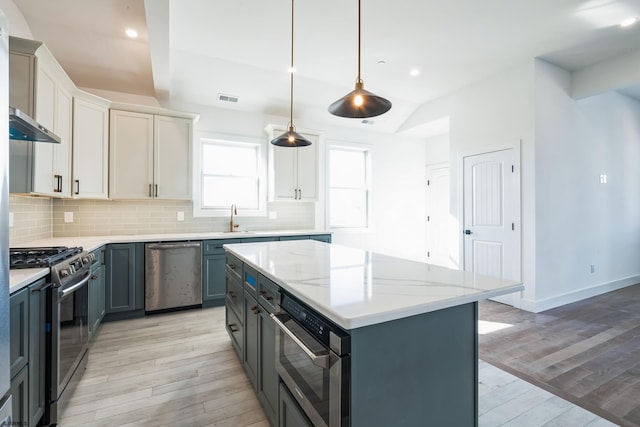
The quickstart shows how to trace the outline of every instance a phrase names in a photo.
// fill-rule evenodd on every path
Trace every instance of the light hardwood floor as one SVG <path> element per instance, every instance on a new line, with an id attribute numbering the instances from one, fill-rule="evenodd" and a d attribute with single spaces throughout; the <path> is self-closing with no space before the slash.
<path id="1" fill-rule="evenodd" d="M 61 415 L 60 427 L 83 426 L 195 426 L 265 427 L 269 424 L 233 350 L 224 328 L 224 309 L 215 308 L 149 316 L 144 318 L 103 324 L 90 350 L 87 368 L 66 409 Z M 479 425 L 485 427 L 510 426 L 606 426 L 611 424 L 588 412 L 481 361 L 479 389 L 480 396 Z"/>

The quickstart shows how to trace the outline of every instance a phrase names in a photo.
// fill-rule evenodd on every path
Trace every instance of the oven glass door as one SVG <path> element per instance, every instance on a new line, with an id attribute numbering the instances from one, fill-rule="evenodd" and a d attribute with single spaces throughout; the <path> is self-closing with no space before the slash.
<path id="1" fill-rule="evenodd" d="M 279 327 L 276 336 L 276 367 L 281 377 L 293 395 L 307 415 L 316 426 L 330 426 L 330 402 L 331 390 L 330 386 L 331 376 L 329 365 L 330 351 L 286 314 L 278 314 L 276 320 L 280 320 L 283 327 L 276 323 Z"/>
<path id="2" fill-rule="evenodd" d="M 69 294 L 63 296 L 60 292 L 58 324 L 59 328 L 58 343 L 58 382 L 58 386 L 59 394 L 64 389 L 74 371 L 78 361 L 83 357 L 88 345 L 88 285 L 85 284 Z"/>

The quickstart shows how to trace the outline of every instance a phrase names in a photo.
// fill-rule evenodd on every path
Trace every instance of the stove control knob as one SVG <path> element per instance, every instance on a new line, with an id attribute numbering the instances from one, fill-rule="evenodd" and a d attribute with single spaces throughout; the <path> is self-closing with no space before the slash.
<path id="1" fill-rule="evenodd" d="M 62 278 L 69 276 L 70 273 L 69 273 L 68 269 L 61 269 L 59 273 Z"/>
<path id="2" fill-rule="evenodd" d="M 74 265 L 70 265 L 68 269 L 68 274 L 72 274 L 76 272 L 75 266 Z"/>

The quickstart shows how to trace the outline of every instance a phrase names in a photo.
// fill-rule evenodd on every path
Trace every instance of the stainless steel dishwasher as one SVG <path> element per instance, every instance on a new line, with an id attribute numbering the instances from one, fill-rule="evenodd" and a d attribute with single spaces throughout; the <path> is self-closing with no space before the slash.
<path id="1" fill-rule="evenodd" d="M 145 311 L 153 311 L 202 305 L 202 242 L 171 242 L 169 243 L 151 243 L 145 244 Z"/>

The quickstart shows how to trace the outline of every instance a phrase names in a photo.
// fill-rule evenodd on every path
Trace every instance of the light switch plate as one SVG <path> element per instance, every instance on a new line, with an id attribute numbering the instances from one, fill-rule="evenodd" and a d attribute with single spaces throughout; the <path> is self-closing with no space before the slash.
<path id="1" fill-rule="evenodd" d="M 64 212 L 64 222 L 67 223 L 73 223 L 74 219 L 74 217 L 73 212 Z"/>
<path id="2" fill-rule="evenodd" d="M 180 211 L 178 211 L 177 214 L 177 221 L 184 221 L 184 212 Z"/>

